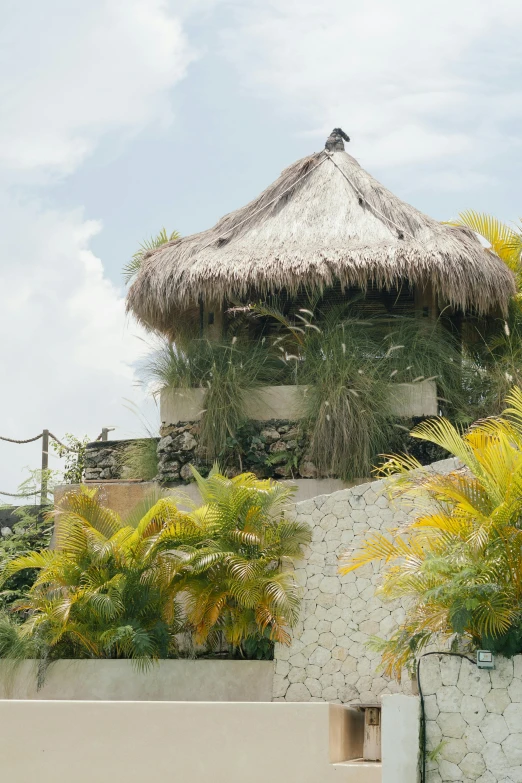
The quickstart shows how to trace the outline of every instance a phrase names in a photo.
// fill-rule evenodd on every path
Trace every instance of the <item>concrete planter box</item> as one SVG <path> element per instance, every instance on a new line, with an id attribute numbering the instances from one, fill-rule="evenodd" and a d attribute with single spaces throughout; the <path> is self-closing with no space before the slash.
<path id="1" fill-rule="evenodd" d="M 44 686 L 38 691 L 36 687 L 36 661 L 25 661 L 13 671 L 10 664 L 0 660 L 0 699 L 44 700 L 125 701 L 259 702 L 271 701 L 274 661 L 196 660 L 162 660 L 144 673 L 138 672 L 130 660 L 62 660 L 51 664 L 47 671 Z"/>
<path id="2" fill-rule="evenodd" d="M 307 386 L 269 386 L 249 393 L 246 403 L 246 411 L 249 418 L 258 421 L 267 421 L 273 419 L 297 420 L 303 417 L 304 407 L 303 403 Z M 411 417 L 436 416 L 438 411 L 436 382 L 432 381 L 423 381 L 418 383 L 390 384 L 390 399 L 393 413 L 397 416 L 407 418 Z M 165 389 L 160 394 L 160 417 L 163 425 L 175 425 L 181 422 L 190 422 L 199 420 L 203 414 L 205 388 L 192 388 L 190 389 Z"/>

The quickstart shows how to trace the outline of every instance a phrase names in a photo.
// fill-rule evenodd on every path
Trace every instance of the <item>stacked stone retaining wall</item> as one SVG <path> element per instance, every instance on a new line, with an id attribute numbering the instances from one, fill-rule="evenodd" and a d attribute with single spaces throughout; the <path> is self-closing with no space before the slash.
<path id="1" fill-rule="evenodd" d="M 421 660 L 420 680 L 425 702 L 427 748 L 427 783 L 449 783 L 455 781 L 485 783 L 522 783 L 522 654 L 508 660 L 497 656 L 494 671 L 480 670 L 472 661 L 456 657 L 431 655 Z"/>
<path id="2" fill-rule="evenodd" d="M 277 701 L 313 701 L 320 700 L 345 703 L 377 703 L 383 694 L 412 692 L 412 681 L 406 676 L 401 683 L 387 679 L 378 669 L 380 654 L 367 647 L 372 636 L 388 637 L 404 616 L 404 608 L 399 602 L 385 603 L 374 593 L 380 582 L 379 564 L 372 564 L 344 576 L 339 575 L 339 556 L 348 549 L 357 549 L 371 531 L 383 531 L 407 521 L 406 511 L 389 500 L 382 481 L 375 481 L 299 503 L 295 506 L 296 518 L 312 526 L 312 540 L 305 559 L 298 568 L 297 574 L 304 591 L 301 619 L 294 632 L 291 647 L 276 646 L 276 663 L 273 698 Z M 433 471 L 445 472 L 454 469 L 457 461 L 450 459 L 432 464 Z"/>

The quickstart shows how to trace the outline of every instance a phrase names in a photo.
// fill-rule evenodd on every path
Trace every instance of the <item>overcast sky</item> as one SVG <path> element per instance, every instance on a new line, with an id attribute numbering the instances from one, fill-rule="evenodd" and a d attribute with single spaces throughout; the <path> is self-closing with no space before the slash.
<path id="1" fill-rule="evenodd" d="M 137 326 L 125 316 L 121 269 L 141 240 L 164 227 L 186 234 L 207 228 L 223 214 L 253 198 L 291 162 L 322 147 L 331 128 L 339 125 L 353 138 L 348 150 L 374 175 L 403 198 L 438 219 L 449 219 L 468 207 L 488 211 L 507 221 L 521 216 L 522 159 L 522 4 L 517 0 L 443 0 L 431 4 L 404 0 L 116 0 L 0 0 L 0 248 L 1 334 L 0 435 L 24 439 L 47 427 L 60 436 L 67 432 L 96 437 L 104 425 L 116 426 L 117 438 L 143 434 L 143 428 L 127 400 L 142 408 L 152 426 L 158 426 L 158 414 L 140 389 L 134 365 L 147 346 Z M 14 491 L 26 466 L 38 467 L 39 447 L 0 444 L 0 490 Z"/>

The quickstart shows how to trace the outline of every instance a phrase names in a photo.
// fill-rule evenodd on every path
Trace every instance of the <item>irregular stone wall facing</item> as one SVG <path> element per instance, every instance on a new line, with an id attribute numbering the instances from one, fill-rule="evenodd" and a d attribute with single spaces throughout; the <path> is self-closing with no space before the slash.
<path id="1" fill-rule="evenodd" d="M 296 518 L 312 526 L 312 542 L 296 574 L 304 590 L 302 614 L 290 647 L 276 645 L 275 658 L 276 662 L 273 697 L 275 701 L 326 701 L 346 703 L 378 703 L 383 694 L 412 692 L 412 682 L 406 678 L 400 683 L 389 680 L 377 671 L 381 655 L 368 649 L 367 644 L 372 636 L 387 637 L 404 616 L 404 609 L 399 602 L 384 603 L 374 593 L 380 581 L 379 564 L 371 564 L 342 577 L 338 571 L 339 555 L 350 549 L 357 549 L 370 532 L 385 530 L 404 522 L 408 518 L 404 510 L 389 501 L 382 481 L 376 481 L 298 503 L 295 507 Z M 431 469 L 447 473 L 456 467 L 456 460 L 450 459 L 432 464 Z"/>
<path id="2" fill-rule="evenodd" d="M 126 441 L 98 441 L 87 444 L 85 455 L 85 481 L 113 480 L 121 478 L 121 465 L 120 460 L 121 450 Z"/>
<path id="3" fill-rule="evenodd" d="M 243 427 L 236 440 L 231 439 L 229 444 L 225 445 L 220 461 L 223 466 L 228 466 L 227 472 L 232 476 L 244 471 L 252 471 L 261 478 L 284 478 L 291 477 L 314 478 L 318 475 L 315 467 L 304 455 L 306 440 L 296 421 L 274 419 L 270 421 L 251 421 Z M 199 422 L 187 422 L 176 425 L 163 426 L 161 432 L 162 436 L 158 445 L 158 481 L 163 484 L 192 480 L 190 465 L 194 465 L 199 468 L 205 466 L 204 456 L 198 446 Z"/>
<path id="4" fill-rule="evenodd" d="M 479 670 L 473 662 L 456 657 L 431 655 L 421 660 L 420 680 L 425 702 L 427 751 L 435 751 L 433 760 L 427 759 L 427 783 L 438 783 L 454 781 L 485 783 L 520 783 L 522 779 L 522 654 L 510 659 L 497 657 L 494 671 Z"/>
<path id="5" fill-rule="evenodd" d="M 258 477 L 280 479 L 323 478 L 307 454 L 309 437 L 303 428 L 302 422 L 286 419 L 275 419 L 268 421 L 247 421 L 233 439 L 229 438 L 219 458 L 220 463 L 228 475 L 232 476 L 244 471 L 254 472 Z M 158 443 L 158 473 L 156 480 L 163 485 L 173 485 L 193 481 L 190 464 L 205 472 L 210 466 L 198 444 L 200 422 L 189 421 L 175 425 L 162 425 L 160 438 L 155 439 Z M 125 479 L 120 457 L 122 449 L 133 441 L 123 440 L 119 441 L 98 441 L 87 444 L 85 455 L 85 480 L 90 481 L 101 481 Z M 428 464 L 442 455 L 439 448 L 405 436 L 403 443 L 394 444 L 395 450 L 408 452 L 423 464 Z M 408 422 L 411 426 L 423 420 L 418 418 Z"/>

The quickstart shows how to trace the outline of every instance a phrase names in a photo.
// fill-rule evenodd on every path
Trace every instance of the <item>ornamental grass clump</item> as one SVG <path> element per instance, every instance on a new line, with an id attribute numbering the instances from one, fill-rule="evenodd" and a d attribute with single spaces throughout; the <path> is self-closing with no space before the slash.
<path id="1" fill-rule="evenodd" d="M 250 400 L 261 386 L 276 383 L 285 369 L 280 359 L 275 355 L 266 341 L 252 343 L 247 340 L 234 337 L 229 340 L 217 342 L 206 339 L 193 339 L 183 350 L 166 341 L 149 359 L 144 368 L 145 376 L 155 384 L 158 390 L 164 389 L 203 388 L 205 392 L 203 402 L 199 441 L 202 450 L 210 462 L 220 455 L 228 438 L 235 438 L 242 424 L 247 420 L 246 407 L 247 396 Z"/>
<path id="2" fill-rule="evenodd" d="M 406 617 L 388 640 L 374 640 L 380 650 L 385 674 L 400 678 L 401 672 L 428 644 L 449 644 L 491 649 L 505 655 L 522 652 L 522 408 L 522 390 L 517 387 L 507 396 L 508 407 L 501 417 L 479 421 L 463 434 L 444 418 L 424 422 L 411 433 L 414 437 L 439 445 L 461 461 L 459 466 L 444 476 L 406 456 L 391 456 L 382 471 L 390 477 L 390 493 L 410 506 L 412 521 L 385 534 L 374 533 L 357 553 L 347 552 L 341 563 L 341 573 L 348 573 L 370 562 L 379 561 L 383 564 L 381 594 L 384 599 L 406 599 Z"/>
<path id="3" fill-rule="evenodd" d="M 141 438 L 133 440 L 123 447 L 119 460 L 122 471 L 122 476 L 126 479 L 148 481 L 155 479 L 158 473 L 158 456 L 157 452 L 158 438 L 152 436 L 145 438 Z"/>
<path id="4" fill-rule="evenodd" d="M 298 367 L 299 380 L 307 386 L 304 403 L 305 417 L 304 425 L 310 433 L 310 458 L 323 475 L 336 475 L 348 479 L 368 475 L 377 455 L 385 449 L 394 435 L 391 408 L 391 395 L 383 364 L 367 326 L 354 321 L 345 320 L 339 323 L 335 321 L 322 324 L 321 331 L 308 332 L 303 348 L 303 360 Z"/>

